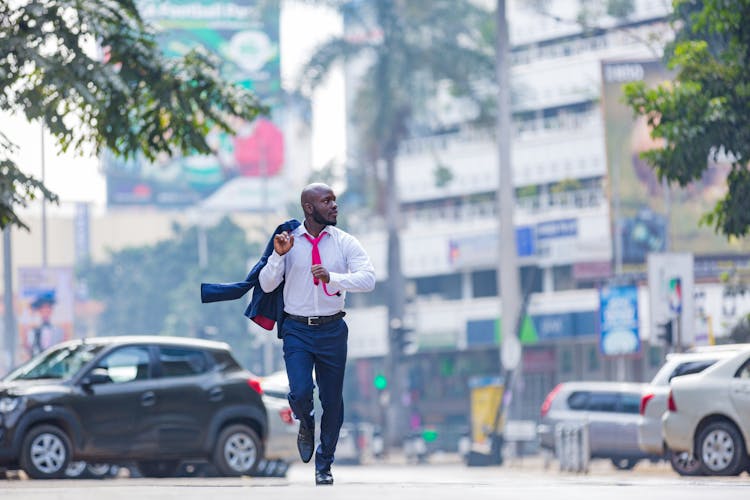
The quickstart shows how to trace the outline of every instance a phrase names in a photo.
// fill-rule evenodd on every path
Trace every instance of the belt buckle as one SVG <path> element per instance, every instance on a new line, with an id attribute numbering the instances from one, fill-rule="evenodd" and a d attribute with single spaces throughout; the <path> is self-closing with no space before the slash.
<path id="1" fill-rule="evenodd" d="M 312 316 L 307 318 L 307 325 L 310 326 L 319 326 L 319 323 L 316 322 L 320 319 L 319 318 L 318 316 Z"/>

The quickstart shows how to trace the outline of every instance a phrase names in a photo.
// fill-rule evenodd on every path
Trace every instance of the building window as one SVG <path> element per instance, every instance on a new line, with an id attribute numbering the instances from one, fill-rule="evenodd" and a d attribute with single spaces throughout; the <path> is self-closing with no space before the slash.
<path id="1" fill-rule="evenodd" d="M 483 297 L 495 297 L 498 295 L 497 278 L 497 274 L 496 270 L 485 270 L 481 271 L 475 271 L 471 273 L 472 292 L 472 296 L 476 298 Z"/>
<path id="2" fill-rule="evenodd" d="M 432 276 L 415 279 L 417 295 L 423 297 L 433 297 L 448 300 L 458 300 L 462 298 L 461 274 L 447 274 L 449 275 Z"/>
<path id="3" fill-rule="evenodd" d="M 557 266 L 553 267 L 554 290 L 556 291 L 567 290 L 575 289 L 575 280 L 573 279 L 572 266 L 570 265 L 566 265 L 562 266 Z"/>
<path id="4" fill-rule="evenodd" d="M 560 354 L 561 359 L 560 363 L 561 373 L 566 374 L 570 374 L 573 370 L 573 353 L 569 347 L 565 347 L 561 349 Z"/>
<path id="5" fill-rule="evenodd" d="M 588 346 L 587 350 L 588 352 L 588 372 L 598 372 L 600 369 L 600 362 L 598 348 L 595 346 Z"/>

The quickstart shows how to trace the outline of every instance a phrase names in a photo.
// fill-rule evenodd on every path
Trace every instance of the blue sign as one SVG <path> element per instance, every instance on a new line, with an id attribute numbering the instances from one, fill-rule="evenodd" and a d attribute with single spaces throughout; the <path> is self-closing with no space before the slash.
<path id="1" fill-rule="evenodd" d="M 637 286 L 611 286 L 600 289 L 600 349 L 602 354 L 606 356 L 635 354 L 640 352 L 640 342 L 638 322 Z"/>
<path id="2" fill-rule="evenodd" d="M 519 257 L 533 256 L 536 252 L 534 231 L 532 227 L 528 226 L 522 226 L 516 228 L 517 253 Z"/>
<path id="3" fill-rule="evenodd" d="M 564 219 L 539 223 L 536 227 L 537 238 L 540 240 L 567 237 L 573 237 L 577 236 L 577 219 L 573 218 L 569 219 Z"/>

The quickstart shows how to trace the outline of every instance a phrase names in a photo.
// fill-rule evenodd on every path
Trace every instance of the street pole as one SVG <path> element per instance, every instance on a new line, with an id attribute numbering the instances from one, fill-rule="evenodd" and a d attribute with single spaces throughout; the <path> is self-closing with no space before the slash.
<path id="1" fill-rule="evenodd" d="M 497 31 L 496 68 L 498 87 L 497 142 L 499 167 L 498 192 L 497 192 L 499 216 L 498 246 L 499 250 L 498 275 L 501 309 L 501 364 L 505 370 L 514 370 L 520 362 L 520 342 L 515 333 L 520 307 L 520 285 L 517 261 L 517 250 L 514 217 L 515 194 L 511 161 L 511 130 L 512 124 L 511 115 L 509 58 L 510 47 L 505 0 L 498 0 L 496 13 Z"/>
<path id="2" fill-rule="evenodd" d="M 496 17 L 497 32 L 496 59 L 496 69 L 498 89 L 497 100 L 498 109 L 497 124 L 497 139 L 499 170 L 497 200 L 499 215 L 498 245 L 499 251 L 499 259 L 497 272 L 500 298 L 499 302 L 501 319 L 500 364 L 505 383 L 503 401 L 509 401 L 512 394 L 513 375 L 518 368 L 521 360 L 521 344 L 516 332 L 516 325 L 520 324 L 521 299 L 514 217 L 515 194 L 511 156 L 512 118 L 510 92 L 510 43 L 505 0 L 497 0 Z M 502 432 L 495 427 L 492 437 L 496 455 L 501 458 Z M 501 403 L 503 413 L 507 412 L 507 408 Z M 499 423 L 501 429 L 505 423 L 502 419 Z"/>
<path id="3" fill-rule="evenodd" d="M 45 274 L 48 266 L 48 244 L 46 201 L 45 195 L 41 197 L 42 203 L 42 266 Z M 43 122 L 41 125 L 41 181 L 44 185 L 46 179 L 45 164 L 45 130 Z"/>
<path id="4" fill-rule="evenodd" d="M 16 336 L 16 329 L 13 299 L 12 263 L 11 244 L 11 226 L 7 225 L 3 230 L 3 257 L 4 279 L 4 342 L 7 360 L 4 369 L 9 370 L 15 366 Z"/>

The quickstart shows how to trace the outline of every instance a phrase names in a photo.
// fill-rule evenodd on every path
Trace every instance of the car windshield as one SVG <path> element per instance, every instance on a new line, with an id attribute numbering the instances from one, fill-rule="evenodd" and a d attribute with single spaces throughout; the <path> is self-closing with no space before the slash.
<path id="1" fill-rule="evenodd" d="M 45 352 L 35 357 L 15 370 L 5 377 L 4 381 L 48 379 L 65 379 L 72 376 L 102 349 L 102 345 L 95 345 L 82 343 L 73 345 L 65 345 L 50 351 Z"/>

